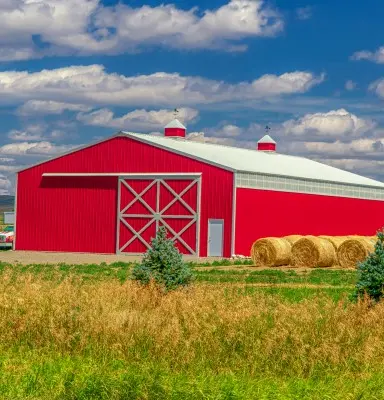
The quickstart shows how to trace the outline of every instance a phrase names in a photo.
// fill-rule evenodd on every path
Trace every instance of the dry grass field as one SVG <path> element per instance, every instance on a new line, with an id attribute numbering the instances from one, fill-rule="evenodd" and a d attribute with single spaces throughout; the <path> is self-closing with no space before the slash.
<path id="1" fill-rule="evenodd" d="M 131 265 L 123 263 L 92 265 L 9 265 L 2 263 L 0 270 L 0 399 L 353 399 L 384 399 L 384 304 L 370 309 L 367 304 L 352 304 L 348 299 L 356 279 L 355 272 L 325 269 L 253 269 L 243 266 L 232 267 L 194 266 L 196 281 L 190 288 L 163 295 L 155 287 L 144 288 L 129 280 Z"/>

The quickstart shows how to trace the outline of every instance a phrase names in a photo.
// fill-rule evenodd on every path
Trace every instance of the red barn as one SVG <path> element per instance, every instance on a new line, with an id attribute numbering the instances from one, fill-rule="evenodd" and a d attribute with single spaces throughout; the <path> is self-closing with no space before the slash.
<path id="1" fill-rule="evenodd" d="M 384 203 L 384 187 L 383 183 L 304 158 L 276 153 L 276 144 L 269 136 L 262 139 L 254 150 L 198 142 L 186 139 L 184 127 L 176 120 L 166 127 L 164 136 L 120 132 L 114 136 L 20 171 L 17 177 L 15 250 L 71 252 L 120 253 L 137 254 L 145 251 L 159 226 L 165 226 L 183 254 L 198 256 L 214 256 L 249 255 L 252 242 L 261 237 L 295 234 L 332 235 L 360 234 L 373 236 L 383 223 Z"/>

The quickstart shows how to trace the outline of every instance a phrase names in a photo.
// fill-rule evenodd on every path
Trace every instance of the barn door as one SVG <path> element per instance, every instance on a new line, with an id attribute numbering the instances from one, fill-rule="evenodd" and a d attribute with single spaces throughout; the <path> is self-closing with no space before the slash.
<path id="1" fill-rule="evenodd" d="M 159 176 L 154 178 L 148 178 L 144 176 L 119 177 L 118 188 L 118 216 L 117 253 L 141 254 L 150 248 L 150 243 L 160 226 L 165 226 L 170 237 L 175 243 L 181 253 L 188 255 L 198 255 L 199 200 L 200 194 L 200 178 L 172 177 Z"/>

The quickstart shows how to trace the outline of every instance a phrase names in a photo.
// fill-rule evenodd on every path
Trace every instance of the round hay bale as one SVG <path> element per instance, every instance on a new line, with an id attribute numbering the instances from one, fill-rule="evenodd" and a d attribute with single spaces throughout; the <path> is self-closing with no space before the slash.
<path id="1" fill-rule="evenodd" d="M 337 256 L 341 267 L 344 268 L 356 268 L 358 263 L 362 261 L 374 250 L 375 240 L 364 237 L 355 237 L 347 240 L 340 246 L 337 252 Z"/>
<path id="2" fill-rule="evenodd" d="M 311 268 L 320 267 L 330 267 L 336 263 L 336 252 L 333 245 L 328 241 L 324 239 L 313 236 L 305 236 L 294 244 L 292 247 L 292 257 L 293 265 L 299 267 L 307 267 Z"/>
<path id="3" fill-rule="evenodd" d="M 335 251 L 337 251 L 337 250 L 344 241 L 349 239 L 351 237 L 347 236 L 330 236 L 322 235 L 318 238 L 324 239 L 330 242 L 334 247 Z"/>
<path id="4" fill-rule="evenodd" d="M 254 243 L 252 247 L 251 254 L 252 259 L 255 266 L 276 266 L 287 265 L 290 263 L 291 253 L 291 246 L 289 242 L 285 239 L 272 237 L 260 239 Z"/>
<path id="5" fill-rule="evenodd" d="M 297 241 L 303 237 L 302 235 L 291 235 L 287 236 L 285 236 L 282 238 L 286 240 L 292 245 L 297 242 Z"/>

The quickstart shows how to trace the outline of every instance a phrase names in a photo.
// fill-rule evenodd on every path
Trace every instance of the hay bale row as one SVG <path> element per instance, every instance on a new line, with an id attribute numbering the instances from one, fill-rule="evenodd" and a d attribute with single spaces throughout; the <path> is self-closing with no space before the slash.
<path id="1" fill-rule="evenodd" d="M 336 251 L 334 245 L 328 240 L 313 236 L 306 236 L 297 241 L 292 248 L 292 264 L 298 267 L 328 267 L 333 266 L 336 262 Z"/>
<path id="2" fill-rule="evenodd" d="M 285 237 L 279 238 L 275 237 L 271 237 L 260 239 L 255 242 L 252 247 L 251 253 L 251 257 L 253 261 L 255 266 L 267 266 L 271 267 L 276 266 L 289 265 L 291 262 L 292 246 L 303 237 L 299 235 L 291 235 Z"/>
<path id="3" fill-rule="evenodd" d="M 377 239 L 370 237 L 354 237 L 344 241 L 340 246 L 337 253 L 340 266 L 344 268 L 355 268 L 359 262 L 363 261 L 369 254 L 374 251 L 374 247 Z"/>
<path id="4" fill-rule="evenodd" d="M 293 265 L 297 267 L 330 267 L 335 265 L 339 265 L 343 268 L 354 268 L 357 264 L 365 259 L 374 249 L 376 237 L 352 236 L 309 236 L 292 235 L 281 238 L 270 237 L 257 240 L 252 247 L 251 256 L 255 266 L 270 266 L 268 267 L 287 265 Z"/>

